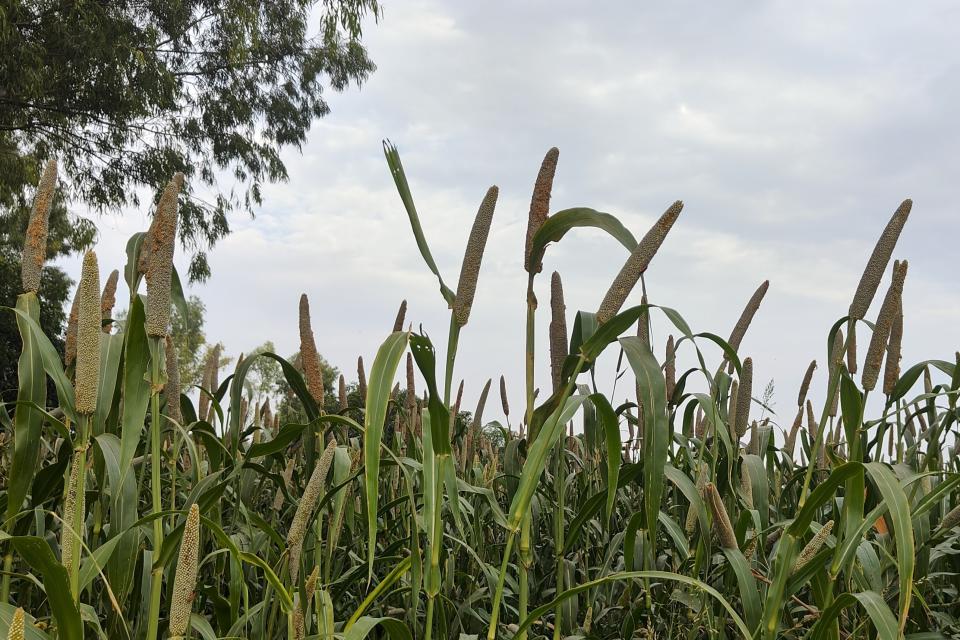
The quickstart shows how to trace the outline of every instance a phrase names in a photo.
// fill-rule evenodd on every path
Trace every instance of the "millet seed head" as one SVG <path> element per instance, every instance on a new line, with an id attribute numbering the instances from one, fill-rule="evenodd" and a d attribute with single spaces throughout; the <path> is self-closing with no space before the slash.
<path id="1" fill-rule="evenodd" d="M 458 325 L 462 327 L 467 324 L 474 300 L 481 264 L 494 212 L 499 191 L 497 186 L 490 186 L 479 208 L 469 236 L 465 251 L 455 298 L 453 306 L 453 315 Z"/>
<path id="2" fill-rule="evenodd" d="M 884 394 L 888 396 L 892 394 L 900 375 L 900 369 L 901 349 L 903 329 L 903 319 L 902 298 L 891 326 L 890 336 L 887 349 L 884 372 L 884 381 L 883 388 Z"/>
<path id="3" fill-rule="evenodd" d="M 86 460 L 85 451 L 76 451 L 74 454 L 67 486 L 67 493 L 64 501 L 61 540 L 61 562 L 69 574 L 73 574 L 75 564 L 78 558 L 82 533 L 84 525 L 83 518 L 85 511 L 85 493 L 80 490 L 80 480 L 85 471 Z"/>
<path id="4" fill-rule="evenodd" d="M 404 321 L 407 308 L 407 302 L 404 298 L 401 303 L 396 316 L 393 328 L 393 332 L 398 332 L 403 330 Z"/>
<path id="5" fill-rule="evenodd" d="M 99 271 L 96 253 L 89 251 L 84 257 L 78 295 L 77 345 L 75 391 L 77 412 L 82 415 L 92 415 L 96 410 L 99 381 L 101 326 L 100 293 Z"/>
<path id="6" fill-rule="evenodd" d="M 870 257 L 860 280 L 849 309 L 849 317 L 856 319 L 861 319 L 865 317 L 871 303 L 874 298 L 893 251 L 904 226 L 912 209 L 912 200 L 907 199 L 902 202 L 889 221 L 878 240 Z"/>
<path id="7" fill-rule="evenodd" d="M 47 240 L 49 221 L 49 214 L 55 190 L 57 175 L 57 164 L 55 159 L 50 159 L 47 163 L 42 174 L 34 200 L 24 242 L 21 265 L 21 272 L 22 288 L 24 292 L 35 292 L 39 289 L 42 269 L 46 260 Z"/>
<path id="8" fill-rule="evenodd" d="M 835 335 L 831 349 L 830 361 L 829 366 L 829 371 L 832 372 L 843 363 L 843 357 L 844 335 L 842 329 L 838 329 Z"/>
<path id="9" fill-rule="evenodd" d="M 308 391 L 322 409 L 324 398 L 324 384 L 319 355 L 312 330 L 309 303 L 306 294 L 302 294 L 299 301 L 299 318 L 300 352 Z"/>
<path id="10" fill-rule="evenodd" d="M 164 389 L 166 400 L 165 413 L 169 418 L 177 423 L 182 423 L 182 414 L 180 408 L 181 380 L 180 382 L 179 361 L 176 346 L 170 335 L 165 337 L 165 360 L 167 379 Z"/>
<path id="11" fill-rule="evenodd" d="M 817 366 L 816 360 L 812 360 L 808 367 L 803 378 L 798 396 L 798 407 L 802 407 L 806 398 L 812 378 L 812 376 Z"/>
<path id="12" fill-rule="evenodd" d="M 708 479 L 708 467 L 704 464 L 699 464 L 696 479 L 696 487 L 699 493 L 702 495 Z M 692 501 L 687 513 L 685 525 L 685 530 L 688 535 L 692 535 L 698 519 L 697 511 L 694 507 Z"/>
<path id="13" fill-rule="evenodd" d="M 650 319 L 649 309 L 645 309 L 638 318 L 637 331 L 637 335 L 641 340 L 641 341 L 649 347 L 650 346 L 649 327 L 649 317 Z M 648 300 L 646 294 L 643 294 L 641 298 L 641 305 L 648 305 Z"/>
<path id="14" fill-rule="evenodd" d="M 293 518 L 287 537 L 287 544 L 289 551 L 289 563 L 291 582 L 296 584 L 299 573 L 300 557 L 307 528 L 317 504 L 323 492 L 324 482 L 334 457 L 337 445 L 335 440 L 331 440 L 318 461 L 310 478 L 307 483 Z"/>
<path id="15" fill-rule="evenodd" d="M 960 504 L 949 511 L 943 518 L 937 528 L 943 531 L 948 531 L 960 524 Z"/>
<path id="16" fill-rule="evenodd" d="M 641 240 L 628 258 L 608 290 L 597 311 L 597 321 L 602 324 L 607 321 L 620 311 L 627 298 L 659 249 L 683 208 L 683 203 L 678 200 L 669 207 Z"/>
<path id="17" fill-rule="evenodd" d="M 176 243 L 176 234 L 178 219 L 178 197 L 183 184 L 184 176 L 178 171 L 167 185 L 162 194 L 157 206 L 151 231 L 145 242 L 149 242 L 149 250 L 146 268 L 146 276 L 148 297 L 146 315 L 147 336 L 160 337 L 167 335 L 169 328 L 171 307 L 170 303 L 173 260 Z"/>
<path id="18" fill-rule="evenodd" d="M 752 390 L 753 367 L 752 358 L 746 357 L 742 363 L 740 381 L 737 396 L 735 429 L 738 437 L 742 437 L 746 434 L 749 422 L 749 415 L 751 406 Z"/>
<path id="19" fill-rule="evenodd" d="M 193 595 L 196 588 L 198 570 L 200 531 L 200 516 L 198 504 L 194 503 L 190 509 L 184 527 L 179 552 L 171 598 L 169 622 L 169 636 L 174 637 L 180 637 L 186 634 L 192 607 Z"/>
<path id="20" fill-rule="evenodd" d="M 412 417 L 416 410 L 416 405 L 417 401 L 416 394 L 416 387 L 414 363 L 412 354 L 408 352 L 406 356 L 406 407 L 408 412 L 408 416 Z"/>
<path id="21" fill-rule="evenodd" d="M 220 364 L 220 355 L 221 345 L 218 343 L 208 350 L 202 380 L 202 387 L 212 394 L 216 392 L 218 386 L 218 372 Z M 200 419 L 210 421 L 212 416 L 215 412 L 211 404 L 209 394 L 201 392 L 199 399 L 199 415 Z"/>
<path id="22" fill-rule="evenodd" d="M 502 374 L 500 377 L 500 394 L 502 409 L 505 416 L 509 418 L 509 409 L 508 398 L 506 388 L 505 378 Z"/>
<path id="23" fill-rule="evenodd" d="M 273 417 L 269 397 L 263 403 L 260 409 L 261 419 L 262 426 L 266 429 L 270 429 L 274 426 L 272 425 Z"/>
<path id="24" fill-rule="evenodd" d="M 765 280 L 755 291 L 744 308 L 727 341 L 734 351 L 738 351 L 741 345 L 742 340 L 752 321 L 769 288 L 769 280 Z"/>
<path id="25" fill-rule="evenodd" d="M 895 318 L 900 307 L 903 288 L 909 264 L 906 260 L 894 262 L 893 277 L 879 312 L 865 359 L 862 377 L 863 388 L 867 391 L 873 390 L 877 382 L 884 354 Z"/>
<path id="26" fill-rule="evenodd" d="M 714 527 L 721 545 L 721 547 L 728 549 L 739 549 L 735 533 L 723 502 L 715 485 L 708 482 L 704 488 L 704 498 L 707 502 L 712 513 L 714 522 Z"/>
<path id="27" fill-rule="evenodd" d="M 542 270 L 542 263 L 531 264 L 532 260 L 532 249 L 533 239 L 537 232 L 548 218 L 553 183 L 560 151 L 554 146 L 546 154 L 543 160 L 535 183 L 530 206 L 526 238 L 524 265 L 526 271 L 531 274 L 538 273 Z"/>
<path id="28" fill-rule="evenodd" d="M 741 489 L 746 505 L 752 510 L 754 506 L 752 481 L 746 464 L 741 463 Z"/>
<path id="29" fill-rule="evenodd" d="M 784 450 L 789 458 L 792 459 L 795 451 L 796 438 L 802 425 L 803 420 L 804 409 L 802 405 L 798 410 L 796 417 L 785 439 Z"/>
<path id="30" fill-rule="evenodd" d="M 101 296 L 101 316 L 102 320 L 112 320 L 113 310 L 116 301 L 116 293 L 119 276 L 119 271 L 115 269 L 110 273 L 104 287 Z M 109 334 L 112 324 L 103 324 L 103 332 Z"/>
<path id="31" fill-rule="evenodd" d="M 357 368 L 358 380 L 358 391 L 362 402 L 365 403 L 367 394 L 367 384 L 365 370 L 362 356 L 358 356 Z"/>
<path id="32" fill-rule="evenodd" d="M 676 370 L 675 347 L 675 340 L 672 334 L 668 336 L 666 347 L 665 360 L 664 368 L 665 378 L 666 396 L 669 403 L 672 399 L 676 385 Z"/>
<path id="33" fill-rule="evenodd" d="M 851 375 L 856 373 L 858 368 L 857 357 L 857 343 L 856 320 L 851 319 L 848 323 L 848 337 L 846 343 L 846 348 L 847 370 Z"/>
<path id="34" fill-rule="evenodd" d="M 830 534 L 834 525 L 834 521 L 829 519 L 820 529 L 802 550 L 794 564 L 793 571 L 796 572 L 803 568 L 820 550 Z"/>
<path id="35" fill-rule="evenodd" d="M 7 640 L 24 640 L 25 636 L 25 625 L 24 612 L 23 608 L 19 607 L 14 611 L 8 631 Z"/>
<path id="36" fill-rule="evenodd" d="M 738 407 L 739 387 L 739 381 L 734 379 L 730 387 L 727 404 L 728 417 L 731 439 L 735 441 L 738 439 L 737 426 L 738 421 L 736 416 Z"/>
<path id="37" fill-rule="evenodd" d="M 549 336 L 551 371 L 554 393 L 561 387 L 563 364 L 568 354 L 568 340 L 566 318 L 565 314 L 566 309 L 561 278 L 559 272 L 553 271 L 551 278 L 551 319 L 549 327 Z"/>

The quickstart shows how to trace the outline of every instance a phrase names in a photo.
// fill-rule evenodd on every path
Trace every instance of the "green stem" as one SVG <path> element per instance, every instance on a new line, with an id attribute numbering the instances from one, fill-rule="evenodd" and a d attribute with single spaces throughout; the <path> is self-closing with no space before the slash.
<path id="1" fill-rule="evenodd" d="M 8 550 L 3 559 L 3 567 L 2 586 L 0 586 L 0 603 L 7 604 L 9 600 L 10 581 L 11 577 L 13 556 L 11 550 Z"/>
<path id="2" fill-rule="evenodd" d="M 488 640 L 495 640 L 500 608 L 505 582 L 506 573 L 513 546 L 516 533 L 510 530 L 507 537 L 503 554 L 497 587 L 492 605 L 491 614 L 487 637 Z"/>
<path id="3" fill-rule="evenodd" d="M 162 352 L 159 344 L 152 352 L 155 356 L 151 364 L 151 453 L 150 457 L 151 473 L 152 513 L 156 514 L 162 512 L 161 475 L 160 401 L 159 394 L 161 376 L 159 359 L 155 355 Z M 153 569 L 151 577 L 151 585 L 149 606 L 147 638 L 151 640 L 158 637 L 161 598 L 162 592 L 163 569 L 162 566 Z M 153 546 L 155 558 L 159 558 L 163 535 L 162 518 L 158 517 L 153 521 Z"/>
<path id="4" fill-rule="evenodd" d="M 444 405 L 449 407 L 452 386 L 454 366 L 457 352 L 460 328 L 452 312 L 451 314 L 450 326 L 448 334 L 448 341 L 446 357 L 445 377 L 444 384 Z"/>
<path id="5" fill-rule="evenodd" d="M 520 540 L 518 551 L 520 568 L 519 577 L 518 618 L 520 622 L 527 618 L 529 605 L 529 571 L 533 561 L 531 546 L 532 515 L 528 510 L 524 515 L 521 527 Z M 525 631 L 517 635 L 517 640 L 523 640 L 527 637 Z"/>
<path id="6" fill-rule="evenodd" d="M 535 315 L 537 303 L 533 288 L 534 274 L 530 274 L 528 279 L 526 327 L 525 368 L 525 431 L 528 442 L 536 434 L 532 434 L 532 422 L 534 410 L 535 364 Z M 529 591 L 529 569 L 532 564 L 532 556 L 530 546 L 530 540 L 532 524 L 532 515 L 528 512 L 523 515 L 520 534 L 520 543 L 518 547 L 519 561 L 519 577 L 518 616 L 520 621 L 526 619 L 528 613 Z M 526 631 L 518 635 L 518 640 L 526 640 Z"/>
<path id="7" fill-rule="evenodd" d="M 554 476 L 556 484 L 557 504 L 555 518 L 555 531 L 554 535 L 556 560 L 556 595 L 562 594 L 564 587 L 564 535 L 565 487 L 563 450 L 564 435 L 557 447 L 557 455 Z M 559 640 L 562 636 L 561 630 L 562 614 L 562 604 L 555 609 L 554 632 L 554 640 Z"/>
<path id="8" fill-rule="evenodd" d="M 428 600 L 426 610 L 425 631 L 424 640 L 431 640 L 432 634 L 433 620 L 434 608 L 436 597 L 429 597 Z"/>
<path id="9" fill-rule="evenodd" d="M 533 274 L 528 279 L 526 326 L 525 371 L 525 384 L 526 398 L 525 419 L 528 436 L 531 425 L 534 409 L 534 397 L 535 373 L 534 369 L 535 349 L 535 315 L 537 304 L 533 289 Z"/>

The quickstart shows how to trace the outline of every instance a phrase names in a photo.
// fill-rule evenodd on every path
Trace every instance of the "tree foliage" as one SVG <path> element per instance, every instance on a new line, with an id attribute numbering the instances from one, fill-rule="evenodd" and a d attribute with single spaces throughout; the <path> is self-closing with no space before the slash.
<path id="1" fill-rule="evenodd" d="M 285 180 L 288 174 L 280 155 L 282 148 L 301 146 L 312 122 L 330 111 L 323 92 L 325 85 L 338 91 L 366 79 L 375 68 L 360 40 L 362 18 L 381 14 L 377 0 L 184 0 L 179 2 L 10 0 L 0 10 L 0 164 L 0 206 L 23 202 L 41 160 L 52 155 L 59 158 L 70 197 L 100 212 L 138 204 L 143 186 L 155 194 L 176 170 L 186 173 L 188 186 L 181 198 L 180 241 L 193 252 L 190 279 L 203 279 L 209 273 L 204 251 L 229 232 L 228 213 L 238 207 L 250 211 L 259 203 L 262 183 Z"/>
<path id="2" fill-rule="evenodd" d="M 179 366 L 181 383 L 184 387 L 200 383 L 204 364 L 201 353 L 206 342 L 204 327 L 206 307 L 202 300 L 193 294 L 186 299 L 185 309 L 181 309 L 178 305 L 174 305 L 171 317 L 172 330 L 171 336 L 176 346 Z"/>

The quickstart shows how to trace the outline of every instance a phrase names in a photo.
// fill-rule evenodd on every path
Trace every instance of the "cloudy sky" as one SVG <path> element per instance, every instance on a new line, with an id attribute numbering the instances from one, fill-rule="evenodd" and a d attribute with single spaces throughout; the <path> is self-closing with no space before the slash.
<path id="1" fill-rule="evenodd" d="M 367 25 L 364 38 L 379 69 L 362 89 L 328 96 L 333 114 L 315 124 L 302 151 L 285 153 L 291 180 L 264 188 L 264 204 L 254 221 L 239 214 L 232 221 L 235 231 L 211 253 L 212 279 L 190 289 L 207 303 L 207 335 L 235 355 L 271 338 L 283 354 L 297 350 L 297 296 L 306 291 L 314 308 L 314 329 L 321 352 L 352 379 L 357 354 L 370 363 L 403 297 L 410 303 L 408 318 L 423 326 L 442 349 L 449 317 L 431 274 L 423 264 L 382 155 L 381 138 L 398 145 L 430 245 L 446 281 L 455 285 L 471 220 L 488 185 L 499 185 L 501 195 L 483 264 L 473 315 L 462 336 L 456 376 L 467 378 L 464 405 L 471 409 L 485 380 L 505 373 L 518 414 L 522 395 L 525 274 L 521 265 L 531 187 L 544 152 L 553 145 L 561 150 L 551 208 L 588 206 L 615 214 L 639 237 L 675 198 L 685 201 L 685 210 L 646 275 L 651 301 L 678 309 L 694 329 L 727 335 L 748 297 L 765 278 L 771 288 L 742 347 L 753 358 L 759 387 L 772 378 L 780 420 L 790 422 L 799 381 L 809 360 L 824 361 L 826 331 L 844 313 L 876 238 L 900 201 L 911 196 L 916 204 L 894 256 L 911 261 L 905 292 L 904 362 L 949 357 L 960 344 L 960 288 L 950 267 L 957 233 L 957 176 L 960 172 L 960 50 L 955 46 L 960 4 L 939 1 L 907 6 L 892 2 L 583 3 L 579 2 L 467 3 L 386 1 L 381 23 Z M 564 277 L 569 319 L 577 309 L 594 311 L 627 252 L 605 234 L 580 230 L 548 250 L 537 292 L 547 301 L 550 270 Z M 124 239 L 148 223 L 143 212 L 100 220 L 102 269 L 121 265 Z M 658 319 L 653 330 L 657 351 L 662 350 L 669 327 Z M 609 391 L 614 363 L 608 359 L 597 380 Z M 542 350 L 538 384 L 549 386 L 546 350 Z M 548 314 L 540 313 L 537 339 L 545 346 Z M 76 277 L 79 259 L 63 263 Z M 631 385 L 619 385 L 618 401 Z"/>

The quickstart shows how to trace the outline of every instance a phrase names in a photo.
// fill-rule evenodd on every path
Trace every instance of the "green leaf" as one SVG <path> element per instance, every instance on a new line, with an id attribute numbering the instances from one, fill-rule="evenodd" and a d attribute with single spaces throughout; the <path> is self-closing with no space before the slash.
<path id="1" fill-rule="evenodd" d="M 39 302 L 35 293 L 29 292 L 17 296 L 16 320 L 21 337 L 22 349 L 18 364 L 18 401 L 14 415 L 14 444 L 7 495 L 7 517 L 11 518 L 19 512 L 35 475 L 44 414 L 33 408 L 46 406 L 46 378 L 43 372 L 43 363 L 40 351 L 40 338 L 45 339 L 36 322 L 40 313 Z"/>
<path id="2" fill-rule="evenodd" d="M 410 190 L 397 149 L 387 140 L 383 140 L 383 146 L 386 159 L 400 196 L 405 208 L 419 249 L 425 263 L 438 280 L 443 298 L 452 308 L 456 294 L 445 284 L 428 246 Z"/>
<path id="3" fill-rule="evenodd" d="M 245 378 L 250 368 L 258 358 L 262 357 L 272 359 L 280 364 L 285 379 L 303 405 L 306 414 L 311 423 L 319 418 L 321 412 L 306 387 L 303 377 L 297 369 L 285 359 L 272 352 L 263 351 L 254 354 L 242 361 L 234 373 L 230 387 L 230 402 L 231 412 L 229 433 L 232 456 L 236 459 L 239 448 L 241 426 L 240 421 L 241 413 L 240 409 Z M 226 379 L 223 384 L 227 383 Z"/>
<path id="4" fill-rule="evenodd" d="M 120 431 L 121 446 L 120 469 L 124 475 L 132 471 L 132 461 L 144 431 L 144 424 L 151 393 L 150 384 L 146 378 L 150 363 L 149 349 L 145 326 L 145 312 L 142 296 L 137 296 L 132 302 L 128 315 L 124 335 L 123 379 L 122 396 L 123 408 Z"/>
<path id="5" fill-rule="evenodd" d="M 94 436 L 102 433 L 108 416 L 113 406 L 122 353 L 124 348 L 124 336 L 122 332 L 110 335 L 104 335 L 101 340 L 101 349 L 97 404 L 93 422 Z"/>
<path id="6" fill-rule="evenodd" d="M 133 579 L 136 568 L 140 534 L 134 527 L 137 517 L 137 483 L 133 473 L 125 473 L 121 465 L 121 441 L 116 435 L 104 433 L 94 438 L 95 450 L 99 455 L 106 472 L 110 494 L 109 508 L 111 528 L 109 542 L 119 545 L 118 549 L 110 554 L 106 560 L 107 571 L 112 588 L 120 598 L 125 597 L 133 585 Z"/>
<path id="7" fill-rule="evenodd" d="M 870 591 L 858 593 L 845 593 L 836 598 L 831 605 L 824 610 L 815 624 L 810 630 L 806 637 L 814 639 L 828 637 L 830 625 L 834 623 L 843 611 L 852 607 L 859 603 L 867 613 L 876 628 L 878 640 L 897 640 L 899 636 L 897 620 L 884 601 L 880 594 Z"/>
<path id="8" fill-rule="evenodd" d="M 42 577 L 44 589 L 52 612 L 57 622 L 59 640 L 84 640 L 80 613 L 73 599 L 66 570 L 55 557 L 47 542 L 41 538 L 33 536 L 18 536 L 11 539 L 12 544 L 21 557 Z"/>
<path id="9" fill-rule="evenodd" d="M 124 277 L 132 297 L 135 297 L 141 277 L 139 269 L 139 261 L 141 249 L 146 238 L 146 232 L 136 232 L 127 241 L 126 249 L 127 261 L 124 270 Z"/>
<path id="10" fill-rule="evenodd" d="M 703 502 L 702 497 L 695 484 L 684 474 L 670 464 L 664 465 L 664 477 L 674 484 L 681 492 L 690 503 L 690 508 L 696 511 L 701 531 L 710 531 L 710 526 L 707 514 L 706 507 Z"/>
<path id="11" fill-rule="evenodd" d="M 364 474 L 365 493 L 367 509 L 368 543 L 368 577 L 372 579 L 377 529 L 376 507 L 379 488 L 380 453 L 387 408 L 399 363 L 407 347 L 409 337 L 409 333 L 401 331 L 392 333 L 379 348 L 371 369 L 367 387 L 365 418 L 365 432 L 363 440 Z"/>
<path id="12" fill-rule="evenodd" d="M 377 597 L 381 595 L 401 578 L 410 569 L 411 563 L 411 557 L 407 556 L 393 568 L 387 576 L 370 592 L 344 625 L 345 631 L 349 631 L 353 625 L 357 622 Z"/>
<path id="13" fill-rule="evenodd" d="M 368 617 L 362 617 L 344 633 L 343 640 L 362 640 L 368 637 L 374 629 L 378 627 L 384 631 L 388 637 L 397 640 L 412 640 L 413 637 L 408 627 L 402 621 L 392 618 L 382 617 L 378 618 Z"/>
<path id="14" fill-rule="evenodd" d="M 555 412 L 546 422 L 529 448 L 526 461 L 521 472 L 518 488 L 512 500 L 508 520 L 512 532 L 518 532 L 522 518 L 527 511 L 546 463 L 546 459 L 550 450 L 563 433 L 566 425 L 587 398 L 583 396 L 574 396 L 567 399 L 562 409 Z"/>
<path id="15" fill-rule="evenodd" d="M 666 411 L 666 390 L 664 377 L 659 364 L 646 343 L 638 337 L 621 338 L 620 343 L 635 374 L 643 406 L 644 430 L 643 456 L 644 460 L 644 498 L 646 522 L 651 540 L 655 540 L 656 525 L 664 486 L 664 472 L 670 439 L 670 427 Z"/>
<path id="16" fill-rule="evenodd" d="M 589 398 L 597 410 L 599 421 L 603 428 L 606 446 L 607 478 L 607 492 L 605 514 L 605 522 L 609 524 L 613 511 L 618 483 L 618 479 L 621 461 L 621 438 L 619 422 L 613 409 L 606 397 L 599 393 L 590 395 Z"/>
<path id="17" fill-rule="evenodd" d="M 899 579 L 899 609 L 900 631 L 902 634 L 907 622 L 913 589 L 913 578 L 915 558 L 914 549 L 914 535 L 909 502 L 899 481 L 890 469 L 881 463 L 875 462 L 864 465 L 886 504 L 892 521 L 895 539 L 897 564 Z"/>
<path id="18" fill-rule="evenodd" d="M 450 421 L 448 409 L 443 403 L 436 382 L 436 359 L 435 350 L 429 338 L 419 335 L 411 335 L 409 341 L 411 352 L 417 365 L 428 387 L 428 410 L 430 414 L 431 435 L 435 454 L 446 455 L 451 454 L 449 426 Z"/>
<path id="19" fill-rule="evenodd" d="M 591 227 L 606 231 L 626 248 L 628 252 L 632 252 L 637 243 L 633 235 L 615 216 L 584 207 L 579 207 L 558 211 L 548 217 L 535 234 L 531 246 L 531 264 L 540 264 L 547 246 L 550 242 L 559 242 L 567 232 L 576 227 Z"/>
<path id="20" fill-rule="evenodd" d="M 749 565 L 742 552 L 738 549 L 722 549 L 724 554 L 736 577 L 738 586 L 738 593 L 741 599 L 748 627 L 756 630 L 761 618 L 761 605 L 759 593 L 756 582 Z"/>

